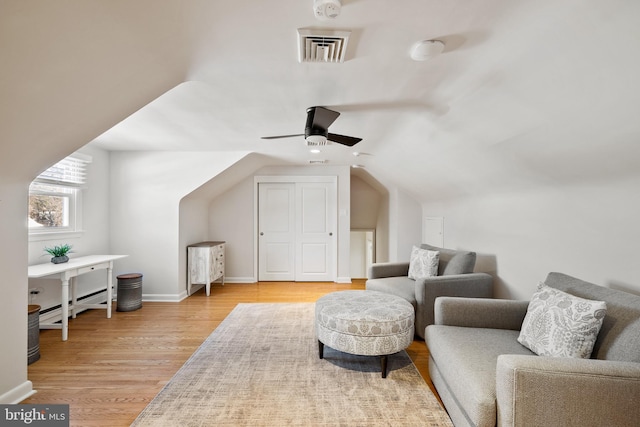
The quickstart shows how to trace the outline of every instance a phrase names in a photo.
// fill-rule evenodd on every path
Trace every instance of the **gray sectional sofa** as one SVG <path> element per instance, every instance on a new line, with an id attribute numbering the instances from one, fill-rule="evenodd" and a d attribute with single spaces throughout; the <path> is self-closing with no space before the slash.
<path id="1" fill-rule="evenodd" d="M 517 341 L 529 301 L 500 300 L 496 299 L 438 298 L 435 305 L 435 324 L 426 327 L 425 340 L 430 352 L 429 369 L 431 378 L 455 426 L 640 426 L 640 296 L 595 285 L 560 273 L 549 273 L 544 283 L 548 286 L 582 298 L 606 302 L 607 310 L 590 359 L 538 356 Z"/>
<path id="2" fill-rule="evenodd" d="M 374 264 L 369 268 L 368 279 L 365 286 L 367 290 L 373 290 L 399 296 L 410 302 L 415 308 L 415 333 L 423 339 L 425 327 L 434 322 L 434 303 L 437 296 L 453 296 L 491 298 L 493 293 L 493 278 L 487 273 L 474 273 L 476 258 L 476 252 L 448 249 L 422 244 L 420 248 L 439 252 L 438 276 L 419 278 L 415 280 L 408 277 L 409 267 L 409 262 L 381 263 Z"/>

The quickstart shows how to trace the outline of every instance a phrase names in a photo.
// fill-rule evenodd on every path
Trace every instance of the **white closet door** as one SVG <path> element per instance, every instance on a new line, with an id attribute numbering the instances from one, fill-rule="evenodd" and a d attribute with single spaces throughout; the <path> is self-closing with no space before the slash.
<path id="1" fill-rule="evenodd" d="M 337 239 L 336 232 L 337 199 L 335 186 L 333 183 L 319 182 L 317 183 L 296 183 L 296 218 L 297 222 L 296 229 L 296 281 L 335 281 L 335 272 L 334 263 Z"/>
<path id="2" fill-rule="evenodd" d="M 258 228 L 259 236 L 259 275 L 258 280 L 265 281 L 295 281 L 295 252 L 294 248 L 295 238 L 295 183 L 259 183 L 259 190 Z"/>
<path id="3" fill-rule="evenodd" d="M 337 236 L 337 186 L 335 181 L 316 181 L 311 179 L 307 182 L 259 182 L 258 187 L 258 281 L 334 281 L 336 276 Z"/>

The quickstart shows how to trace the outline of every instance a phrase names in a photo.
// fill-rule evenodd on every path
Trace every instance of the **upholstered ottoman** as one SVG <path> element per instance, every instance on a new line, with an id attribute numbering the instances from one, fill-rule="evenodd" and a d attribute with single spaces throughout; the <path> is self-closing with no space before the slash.
<path id="1" fill-rule="evenodd" d="M 318 299 L 315 305 L 315 326 L 319 347 L 319 355 L 322 360 L 325 345 L 339 351 L 356 355 L 375 356 L 381 356 L 382 377 L 386 379 L 387 369 L 387 356 L 402 351 L 410 345 L 414 337 L 414 307 L 403 298 L 381 292 L 366 290 L 349 290 L 330 293 Z"/>

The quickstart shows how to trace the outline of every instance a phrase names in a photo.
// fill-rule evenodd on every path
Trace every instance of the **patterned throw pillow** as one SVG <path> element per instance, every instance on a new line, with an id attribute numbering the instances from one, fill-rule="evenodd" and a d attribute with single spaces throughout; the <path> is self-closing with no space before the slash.
<path id="1" fill-rule="evenodd" d="M 439 252 L 422 249 L 413 245 L 411 254 L 408 277 L 414 280 L 421 277 L 426 277 L 437 276 L 439 261 Z"/>
<path id="2" fill-rule="evenodd" d="M 596 301 L 580 298 L 540 283 L 529 304 L 518 340 L 523 345 L 535 353 L 542 356 L 584 358 L 589 358 L 602 325 L 606 312 L 606 303 L 602 301 Z"/>

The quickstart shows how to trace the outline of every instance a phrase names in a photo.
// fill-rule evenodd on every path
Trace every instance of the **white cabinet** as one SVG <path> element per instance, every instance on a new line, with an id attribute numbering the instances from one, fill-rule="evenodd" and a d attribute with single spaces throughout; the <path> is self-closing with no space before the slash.
<path id="1" fill-rule="evenodd" d="M 206 296 L 210 295 L 210 283 L 219 279 L 224 286 L 225 263 L 224 259 L 225 245 L 225 241 L 208 241 L 187 246 L 187 270 L 188 268 L 187 289 L 188 295 L 191 295 L 193 285 L 205 284 Z"/>

